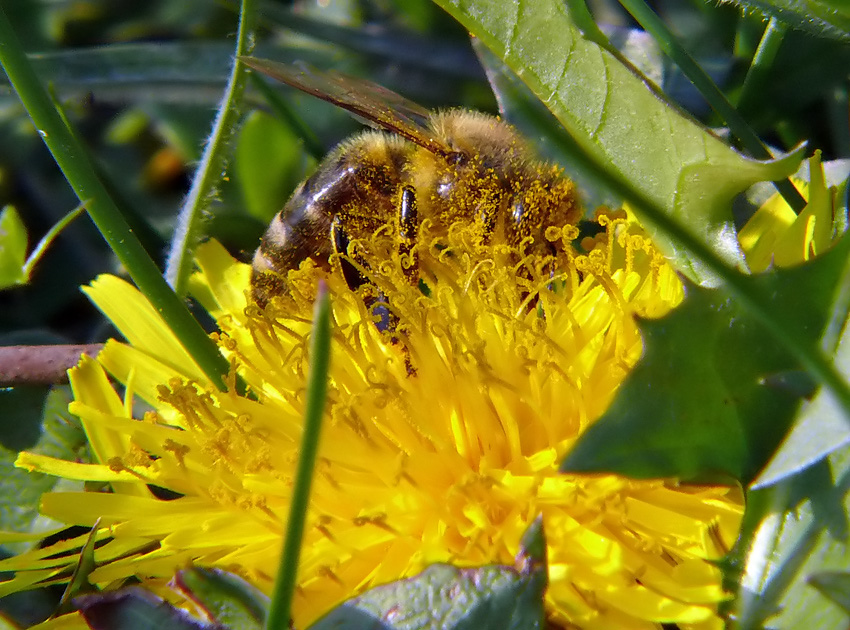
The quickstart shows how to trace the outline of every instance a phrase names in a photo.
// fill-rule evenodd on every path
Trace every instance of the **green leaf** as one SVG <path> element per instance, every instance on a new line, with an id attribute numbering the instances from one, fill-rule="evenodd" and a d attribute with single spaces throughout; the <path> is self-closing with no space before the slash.
<path id="1" fill-rule="evenodd" d="M 419 630 L 427 628 L 439 628 L 447 630 L 527 630 L 544 627 L 543 596 L 547 581 L 545 562 L 529 561 L 527 556 L 521 555 L 517 566 L 529 566 L 528 572 L 511 567 L 494 565 L 473 569 L 461 569 L 445 564 L 432 565 L 416 577 L 377 587 L 341 605 L 311 626 L 309 630 L 336 630 L 340 628 L 356 628 L 366 630 Z"/>
<path id="2" fill-rule="evenodd" d="M 200 621 L 149 592 L 140 588 L 129 588 L 120 591 L 79 597 L 74 600 L 87 624 L 94 630 L 223 630 L 221 625 Z"/>
<path id="3" fill-rule="evenodd" d="M 850 4 L 843 0 L 807 0 L 803 2 L 799 0 L 727 0 L 745 10 L 755 10 L 776 18 L 795 28 L 802 30 L 810 34 L 850 42 Z"/>
<path id="4" fill-rule="evenodd" d="M 194 567 L 178 572 L 175 579 L 176 586 L 190 599 L 203 610 L 208 617 L 228 627 L 244 630 L 263 630 L 269 604 L 269 598 L 255 587 L 236 575 L 220 570 Z"/>
<path id="5" fill-rule="evenodd" d="M 850 488 L 850 451 L 843 449 L 817 464 L 766 489 L 750 493 L 747 518 L 755 526 L 746 528 L 736 552 L 740 573 L 733 616 L 735 630 L 760 630 L 765 626 L 778 630 L 795 630 L 802 627 L 815 628 L 846 628 L 847 615 L 839 606 L 825 605 L 824 596 L 813 587 L 812 580 L 825 572 L 844 571 L 850 564 L 848 510 L 850 506 L 847 493 Z"/>
<path id="6" fill-rule="evenodd" d="M 809 583 L 816 588 L 824 595 L 843 609 L 846 613 L 850 613 L 850 572 L 844 571 L 826 571 L 813 574 L 809 577 Z"/>
<path id="7" fill-rule="evenodd" d="M 520 543 L 520 552 L 516 560 L 518 566 L 522 574 L 527 574 L 538 570 L 542 570 L 546 576 L 547 553 L 546 542 L 543 529 L 542 517 L 538 516 L 532 523 L 524 533 Z"/>
<path id="8" fill-rule="evenodd" d="M 27 240 L 26 229 L 17 211 L 11 206 L 6 206 L 0 213 L 0 289 L 6 288 L 25 283 L 27 279 L 24 268 L 26 258 Z"/>
<path id="9" fill-rule="evenodd" d="M 27 241 L 26 229 L 15 208 L 7 205 L 0 213 L 0 289 L 28 283 L 33 269 L 55 239 L 67 225 L 82 213 L 85 207 L 81 204 L 61 219 L 44 235 L 28 258 L 26 257 Z"/>
<path id="10" fill-rule="evenodd" d="M 842 417 L 841 404 L 830 389 L 821 389 L 812 399 L 811 392 L 801 393 L 806 397 L 789 433 L 778 451 L 752 484 L 753 489 L 768 486 L 811 465 L 828 454 L 850 443 L 850 425 Z M 812 206 L 823 205 L 814 212 L 818 217 L 815 222 L 819 224 L 827 217 L 836 217 L 830 229 L 838 233 L 846 232 L 846 218 L 840 221 L 839 217 L 846 217 L 846 209 L 829 206 L 842 198 L 841 185 L 846 182 L 850 165 L 846 159 L 819 164 L 817 151 L 815 156 L 806 162 L 794 177 L 809 182 L 809 195 L 810 203 L 803 216 L 808 216 Z M 824 351 L 833 356 L 835 368 L 846 382 L 850 382 L 850 331 L 845 329 L 846 314 L 850 305 L 850 287 L 845 287 L 831 308 L 832 320 L 828 322 L 822 345 Z M 754 208 L 761 207 L 772 193 L 762 185 L 757 185 L 747 193 Z M 823 185 L 829 186 L 831 190 L 827 192 Z"/>
<path id="11" fill-rule="evenodd" d="M 307 164 L 301 140 L 285 125 L 262 111 L 254 111 L 244 121 L 237 140 L 234 168 L 234 174 L 245 201 L 248 213 L 266 223 L 282 208 L 292 190 L 306 174 Z"/>
<path id="12" fill-rule="evenodd" d="M 760 162 L 745 158 L 660 99 L 658 94 L 602 47 L 584 38 L 571 20 L 563 1 L 545 0 L 504 3 L 497 0 L 437 0 L 440 4 L 510 67 L 552 111 L 581 149 L 594 159 L 609 165 L 724 261 L 735 266 L 741 259 L 732 227 L 730 204 L 732 197 L 757 181 L 782 179 L 795 170 L 802 155 L 792 153 L 780 161 Z M 677 267 L 694 281 L 715 283 L 715 275 L 676 243 L 650 227 L 652 238 Z"/>
<path id="13" fill-rule="evenodd" d="M 91 529 L 85 543 L 80 551 L 77 562 L 70 580 L 66 586 L 57 609 L 57 614 L 65 614 L 73 612 L 75 609 L 72 602 L 72 598 L 88 593 L 98 592 L 98 588 L 89 581 L 89 575 L 98 567 L 94 557 L 94 551 L 97 540 L 97 535 L 100 525 L 100 518 L 98 518 Z"/>
<path id="14" fill-rule="evenodd" d="M 19 388 L 3 391 L 0 400 L 4 412 L 0 416 L 0 432 L 4 437 L 4 446 L 0 450 L 0 523 L 0 530 L 24 532 L 31 531 L 38 516 L 38 504 L 42 494 L 55 488 L 57 484 L 70 483 L 50 475 L 28 472 L 13 466 L 19 450 L 23 449 L 71 461 L 81 460 L 86 442 L 85 435 L 77 419 L 66 410 L 70 397 L 69 387 L 57 387 L 50 391 L 45 399 L 43 388 Z"/>
<path id="15" fill-rule="evenodd" d="M 753 485 L 757 488 L 773 484 L 787 476 L 800 471 L 831 453 L 850 444 L 850 426 L 841 413 L 840 404 L 828 389 L 821 389 L 811 401 L 805 402 L 789 434 L 779 450 L 760 474 Z M 840 373 L 850 382 L 850 329 L 846 329 L 838 346 L 835 356 L 835 364 Z M 841 326 L 845 323 L 842 317 Z"/>
<path id="16" fill-rule="evenodd" d="M 610 409 L 584 433 L 562 464 L 562 470 L 576 472 L 616 472 L 640 478 L 670 476 L 688 479 L 707 479 L 706 475 L 723 474 L 750 481 L 766 462 L 787 432 L 800 400 L 798 391 L 783 384 L 783 378 L 801 371 L 793 356 L 768 333 L 761 322 L 734 300 L 725 289 L 712 290 L 688 287 L 685 302 L 663 319 L 640 322 L 645 346 L 643 358 L 627 379 Z M 787 330 L 796 330 L 797 342 L 816 349 L 831 319 L 837 293 L 850 282 L 847 269 L 850 238 L 843 238 L 833 250 L 806 264 L 743 279 L 754 295 L 760 296 Z"/>
<path id="17" fill-rule="evenodd" d="M 0 417 L 0 447 L 13 453 L 34 447 L 37 443 L 42 431 L 43 411 L 49 390 L 48 386 L 40 385 L 22 385 L 16 387 L 0 388 L 0 408 L 4 409 Z"/>
<path id="18" fill-rule="evenodd" d="M 743 585 L 737 606 L 742 628 L 760 628 L 762 623 L 781 611 L 780 617 L 786 620 L 777 627 L 794 628 L 801 620 L 810 619 L 817 621 L 812 627 L 835 627 L 846 622 L 846 615 L 837 607 L 823 605 L 823 598 L 806 586 L 807 582 L 825 594 L 828 589 L 836 601 L 840 596 L 840 578 L 830 572 L 844 567 L 850 559 L 847 543 L 850 526 L 847 521 L 847 490 L 850 485 L 850 453 L 847 448 L 848 429 L 828 392 L 824 390 L 810 403 L 806 404 L 800 418 L 780 450 L 757 480 L 757 489 L 748 498 L 747 521 L 754 526 L 745 526 L 736 552 L 737 564 L 743 567 Z M 845 310 L 834 317 L 834 323 L 842 333 L 835 364 L 845 377 L 850 373 L 850 330 L 844 326 Z"/>

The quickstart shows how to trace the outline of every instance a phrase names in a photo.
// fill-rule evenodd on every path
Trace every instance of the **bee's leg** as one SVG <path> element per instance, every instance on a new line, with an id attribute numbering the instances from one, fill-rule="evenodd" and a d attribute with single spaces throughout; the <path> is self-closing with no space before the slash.
<path id="1" fill-rule="evenodd" d="M 398 209 L 399 243 L 399 252 L 402 263 L 403 273 L 411 284 L 419 282 L 418 265 L 418 256 L 415 250 L 419 220 L 415 192 L 411 186 L 404 186 L 401 192 Z"/>
<path id="2" fill-rule="evenodd" d="M 550 243 L 543 241 L 542 230 L 536 225 L 539 221 L 533 213 L 529 213 L 522 194 L 515 194 L 510 200 L 508 207 L 509 216 L 512 222 L 508 223 L 509 236 L 508 240 L 510 245 L 517 248 L 517 254 L 520 259 L 524 259 L 528 250 L 519 251 L 520 246 L 529 236 L 534 238 L 530 245 L 532 252 L 545 256 L 545 253 L 554 253 L 554 248 Z M 538 279 L 538 270 L 530 269 L 526 262 L 517 268 L 516 274 L 517 280 L 520 285 L 520 296 L 521 302 L 527 302 L 527 308 L 531 310 L 537 308 L 539 300 L 539 292 L 531 293 Z M 551 262 L 547 262 L 541 272 L 550 276 L 555 272 Z M 536 265 L 536 256 L 531 259 L 531 265 Z"/>
<path id="3" fill-rule="evenodd" d="M 344 279 L 351 290 L 356 291 L 365 285 L 372 285 L 370 281 L 347 256 L 350 243 L 349 237 L 338 214 L 331 223 L 331 239 L 335 252 L 340 255 L 340 263 Z M 375 324 L 379 331 L 394 330 L 397 325 L 394 321 L 395 317 L 387 307 L 387 298 L 375 287 L 373 294 L 363 299 L 370 313 L 378 318 Z M 358 256 L 357 263 L 363 268 L 368 269 L 368 263 Z"/>
<path id="4" fill-rule="evenodd" d="M 410 284 L 414 285 L 420 282 L 418 259 L 418 255 L 415 248 L 418 236 L 419 221 L 415 190 L 409 186 L 404 186 L 401 191 L 398 207 L 398 219 L 399 252 L 403 273 Z M 409 350 L 406 345 L 402 345 L 407 372 L 409 376 L 416 375 L 416 368 L 413 366 Z M 392 339 L 394 343 L 400 342 L 398 336 L 394 335 Z"/>
<path id="5" fill-rule="evenodd" d="M 497 217 L 498 207 L 492 203 L 482 204 L 478 210 L 478 219 L 481 225 L 482 233 L 481 233 L 484 243 L 489 243 L 495 230 Z"/>
<path id="6" fill-rule="evenodd" d="M 351 261 L 348 257 L 348 252 L 350 241 L 348 235 L 343 226 L 339 215 L 335 215 L 331 224 L 331 240 L 335 253 L 340 255 L 340 262 L 344 279 L 351 290 L 355 291 L 364 285 L 370 282 Z M 364 264 L 364 261 L 358 260 L 358 263 Z"/>

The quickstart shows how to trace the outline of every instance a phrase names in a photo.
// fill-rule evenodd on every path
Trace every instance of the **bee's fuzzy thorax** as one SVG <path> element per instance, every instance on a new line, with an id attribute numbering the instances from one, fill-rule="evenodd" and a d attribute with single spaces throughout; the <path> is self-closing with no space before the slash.
<path id="1" fill-rule="evenodd" d="M 511 125 L 496 117 L 481 112 L 456 108 L 435 112 L 430 120 L 436 137 L 444 139 L 447 144 L 456 151 L 486 155 L 499 164 L 506 164 L 515 160 L 528 159 L 532 155 L 529 146 Z"/>

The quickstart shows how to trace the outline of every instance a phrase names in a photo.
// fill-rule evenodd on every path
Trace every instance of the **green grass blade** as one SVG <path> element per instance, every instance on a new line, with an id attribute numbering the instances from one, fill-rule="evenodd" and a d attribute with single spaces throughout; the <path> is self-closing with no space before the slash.
<path id="1" fill-rule="evenodd" d="M 326 288 L 322 284 L 316 302 L 310 349 L 310 372 L 307 387 L 307 400 L 305 410 L 301 449 L 296 472 L 286 534 L 281 553 L 281 561 L 275 583 L 270 610 L 265 628 L 272 630 L 289 627 L 291 601 L 295 590 L 300 549 L 309 502 L 309 498 L 326 399 L 332 332 L 330 303 Z"/>
<path id="2" fill-rule="evenodd" d="M 774 62 L 785 35 L 786 26 L 773 16 L 766 27 L 747 73 L 743 82 L 737 105 L 738 110 L 746 111 L 750 100 L 764 85 L 767 73 Z"/>

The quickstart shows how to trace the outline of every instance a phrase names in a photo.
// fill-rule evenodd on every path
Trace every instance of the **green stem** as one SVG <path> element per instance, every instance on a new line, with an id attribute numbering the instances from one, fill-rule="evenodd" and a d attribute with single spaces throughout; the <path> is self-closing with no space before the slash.
<path id="1" fill-rule="evenodd" d="M 35 74 L 4 11 L 0 7 L 0 62 L 48 148 L 68 181 L 106 241 L 142 292 L 155 307 L 182 344 L 213 384 L 223 389 L 225 385 L 222 377 L 228 370 L 228 365 L 214 344 L 188 310 L 163 279 L 156 265 L 146 252 L 130 228 L 98 177 L 84 150 L 79 145 L 53 105 L 48 95 Z"/>
<path id="2" fill-rule="evenodd" d="M 310 368 L 301 447 L 292 495 L 286 533 L 266 624 L 267 630 L 276 630 L 290 627 L 291 603 L 296 587 L 297 573 L 302 537 L 309 505 L 309 498 L 326 399 L 332 333 L 330 322 L 330 303 L 326 288 L 322 283 L 316 301 L 310 347 Z"/>
<path id="3" fill-rule="evenodd" d="M 203 238 L 204 213 L 217 194 L 219 182 L 227 165 L 229 142 L 235 131 L 240 115 L 240 104 L 245 82 L 246 70 L 238 58 L 251 52 L 254 45 L 254 26 L 256 15 L 256 0 L 242 0 L 235 56 L 230 78 L 209 138 L 191 187 L 178 217 L 166 265 L 165 277 L 178 295 L 184 295 L 189 277 L 192 271 L 194 250 Z"/>
<path id="4" fill-rule="evenodd" d="M 651 34 L 665 53 L 672 59 L 726 123 L 730 130 L 752 156 L 758 159 L 774 159 L 771 154 L 745 120 L 706 73 L 679 43 L 673 34 L 651 9 L 641 0 L 620 0 L 621 4 L 647 32 Z M 790 207 L 798 214 L 805 206 L 806 202 L 789 179 L 773 183 Z"/>
<path id="5" fill-rule="evenodd" d="M 749 103 L 764 84 L 767 73 L 772 66 L 785 35 L 786 29 L 783 23 L 772 16 L 762 36 L 762 37 L 742 85 L 741 91 L 739 96 L 737 110 L 745 111 Z"/>

